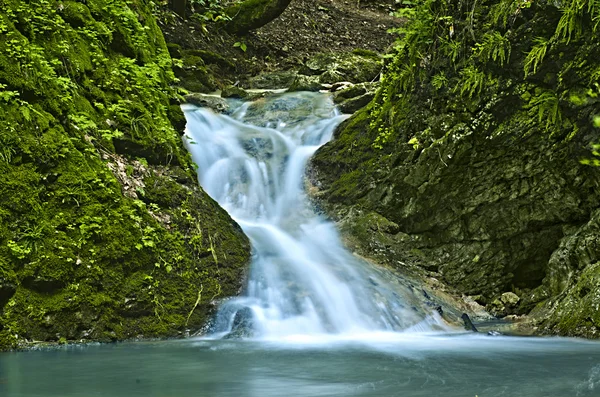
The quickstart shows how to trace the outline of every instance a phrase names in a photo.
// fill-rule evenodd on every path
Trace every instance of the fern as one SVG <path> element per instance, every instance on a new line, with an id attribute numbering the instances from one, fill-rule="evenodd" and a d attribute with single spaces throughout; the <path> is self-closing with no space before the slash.
<path id="1" fill-rule="evenodd" d="M 461 51 L 462 45 L 463 44 L 459 41 L 455 40 L 452 40 L 448 41 L 443 41 L 442 44 L 443 44 L 442 48 L 443 48 L 446 55 L 449 56 L 453 63 L 455 64 L 459 57 Z"/>
<path id="2" fill-rule="evenodd" d="M 574 33 L 578 35 L 581 33 L 581 23 L 580 23 L 582 11 L 582 3 L 586 0 L 572 0 L 567 6 L 562 8 L 562 15 L 557 26 L 555 36 L 561 39 L 566 39 L 568 44 L 569 43 Z"/>
<path id="3" fill-rule="evenodd" d="M 559 99 L 555 93 L 551 91 L 545 91 L 540 94 L 532 98 L 529 104 L 532 115 L 533 116 L 537 114 L 538 122 L 541 123 L 546 118 L 545 128 L 548 129 L 553 125 L 555 125 L 562 120 L 562 116 L 559 105 Z"/>
<path id="4" fill-rule="evenodd" d="M 470 99 L 475 93 L 480 94 L 484 84 L 485 78 L 485 73 L 480 71 L 473 65 L 469 65 L 460 72 L 462 78 L 460 84 L 460 94 L 463 95 L 467 92 Z"/>
<path id="5" fill-rule="evenodd" d="M 432 79 L 431 83 L 433 87 L 437 90 L 439 90 L 444 87 L 448 86 L 448 80 L 444 72 L 442 70 L 441 72 L 435 75 Z"/>
<path id="6" fill-rule="evenodd" d="M 413 88 L 415 81 L 415 64 L 405 63 L 398 72 L 396 78 L 396 84 L 400 91 L 405 92 L 409 92 Z"/>
<path id="7" fill-rule="evenodd" d="M 545 57 L 548 48 L 551 43 L 550 41 L 542 37 L 539 37 L 533 40 L 535 44 L 531 50 L 527 55 L 525 59 L 524 70 L 526 78 L 533 70 L 533 74 L 537 73 L 537 69 Z"/>
<path id="8" fill-rule="evenodd" d="M 557 38 L 566 39 L 568 44 L 573 36 L 579 37 L 583 31 L 583 22 L 587 13 L 592 23 L 592 33 L 595 33 L 600 23 L 600 0 L 569 0 L 561 9 L 563 14 L 560 19 L 556 29 L 555 35 Z"/>
<path id="9" fill-rule="evenodd" d="M 499 61 L 499 62 L 502 67 L 510 56 L 511 50 L 511 46 L 510 41 L 497 31 L 485 33 L 481 42 L 476 44 L 474 50 L 475 55 L 486 61 L 492 60 L 495 62 Z"/>
<path id="10" fill-rule="evenodd" d="M 502 0 L 490 8 L 490 19 L 494 25 L 500 24 L 504 29 L 509 24 L 509 19 L 513 19 L 510 21 L 511 25 L 520 13 L 522 9 L 525 9 L 530 7 L 532 3 L 531 1 L 523 0 Z"/>

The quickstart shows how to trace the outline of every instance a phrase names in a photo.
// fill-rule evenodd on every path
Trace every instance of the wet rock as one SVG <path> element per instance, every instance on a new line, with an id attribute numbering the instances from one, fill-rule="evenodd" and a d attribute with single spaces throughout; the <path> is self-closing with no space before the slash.
<path id="1" fill-rule="evenodd" d="M 358 83 L 374 81 L 380 73 L 382 66 L 381 59 L 378 54 L 369 52 L 346 52 L 344 53 L 326 53 L 318 54 L 306 61 L 304 65 L 300 69 L 298 74 L 308 76 L 319 76 L 319 82 L 330 84 L 344 82 Z"/>
<path id="2" fill-rule="evenodd" d="M 357 111 L 371 102 L 380 83 L 362 83 L 353 85 L 346 86 L 336 91 L 333 96 L 334 103 L 339 104 L 340 110 L 344 113 L 353 113 Z"/>
<path id="3" fill-rule="evenodd" d="M 598 134 L 591 122 L 580 123 L 596 112 L 596 102 L 583 104 L 543 131 L 532 115 L 530 98 L 535 98 L 546 87 L 539 81 L 530 85 L 501 77 L 492 84 L 484 84 L 481 94 L 469 99 L 433 89 L 402 88 L 398 79 L 384 83 L 389 98 L 376 107 L 361 109 L 337 129 L 336 138 L 318 150 L 309 167 L 313 186 L 319 187 L 319 205 L 333 218 L 347 225 L 352 239 L 360 243 L 360 253 L 398 268 L 415 267 L 425 272 L 436 272 L 436 277 L 462 294 L 472 296 L 499 315 L 532 313 L 542 319 L 546 332 L 600 337 L 600 321 L 598 317 L 600 272 L 596 266 L 600 261 L 599 225 L 592 221 L 600 203 L 598 168 L 581 165 L 580 159 L 589 154 L 590 143 L 597 141 Z M 401 227 L 397 235 L 370 233 L 358 224 L 358 218 L 372 210 Z M 544 76 L 562 75 L 570 64 L 560 52 L 545 60 Z M 527 17 L 546 21 L 533 28 L 524 22 L 515 32 L 526 34 L 554 27 L 545 17 L 548 9 L 540 8 Z M 568 59 L 583 59 L 597 43 L 582 39 L 585 44 L 569 54 Z M 556 90 L 575 88 L 583 74 L 552 86 Z M 501 293 L 516 290 L 519 300 Z M 511 39 L 515 45 L 523 36 L 517 33 Z M 524 55 L 512 52 L 519 60 L 518 65 Z M 427 59 L 421 66 L 429 70 Z M 484 67 L 486 73 L 496 72 Z M 449 67 L 444 73 L 454 73 Z"/>
<path id="4" fill-rule="evenodd" d="M 336 91 L 333 96 L 334 102 L 339 104 L 348 99 L 355 98 L 363 95 L 367 93 L 367 88 L 365 84 L 358 84 L 354 85 L 350 85 L 345 88 Z"/>
<path id="5" fill-rule="evenodd" d="M 333 83 L 331 88 L 331 92 L 337 92 L 353 86 L 354 86 L 354 84 L 349 82 L 339 82 L 337 83 Z"/>
<path id="6" fill-rule="evenodd" d="M 342 112 L 350 114 L 354 113 L 369 104 L 373 99 L 375 95 L 374 92 L 371 92 L 355 98 L 348 99 L 341 103 L 339 107 Z"/>
<path id="7" fill-rule="evenodd" d="M 239 87 L 235 86 L 231 86 L 224 88 L 221 93 L 221 97 L 224 98 L 228 98 L 245 99 L 249 97 L 249 93 L 243 89 Z"/>
<path id="8" fill-rule="evenodd" d="M 254 325 L 254 317 L 253 313 L 251 309 L 246 307 L 237 311 L 233 320 L 231 332 L 224 337 L 224 339 L 234 339 L 252 337 L 254 333 L 253 327 Z"/>
<path id="9" fill-rule="evenodd" d="M 226 100 L 222 98 L 212 95 L 208 95 L 200 93 L 192 93 L 194 94 L 189 94 L 184 97 L 187 103 L 200 107 L 204 107 L 209 108 L 218 113 L 222 113 L 227 114 L 230 110 L 230 106 Z"/>
<path id="10" fill-rule="evenodd" d="M 288 90 L 289 92 L 302 91 L 307 91 L 316 92 L 327 89 L 327 86 L 320 82 L 320 78 L 313 76 L 297 75 L 293 82 Z"/>
<path id="11" fill-rule="evenodd" d="M 245 115 L 244 121 L 252 125 L 276 127 L 279 123 L 285 123 L 289 125 L 293 123 L 301 123 L 312 117 L 316 116 L 320 117 L 324 115 L 328 114 L 334 110 L 333 105 L 325 106 L 315 106 L 315 101 L 328 101 L 325 97 L 306 92 L 300 92 L 294 95 L 288 95 L 271 98 L 267 101 L 263 100 L 258 100 L 250 104 Z"/>
<path id="12" fill-rule="evenodd" d="M 296 76 L 296 72 L 292 71 L 283 71 L 279 72 L 269 73 L 264 73 L 254 77 L 250 79 L 247 85 L 247 88 L 258 89 L 279 89 L 288 88 L 293 82 Z"/>
<path id="13" fill-rule="evenodd" d="M 463 321 L 464 325 L 464 328 L 469 331 L 478 332 L 477 328 L 475 327 L 467 313 L 463 313 L 461 317 Z"/>

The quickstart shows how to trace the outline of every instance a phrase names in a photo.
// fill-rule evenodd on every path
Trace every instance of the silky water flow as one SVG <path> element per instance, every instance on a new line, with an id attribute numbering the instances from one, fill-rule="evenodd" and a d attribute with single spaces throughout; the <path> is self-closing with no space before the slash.
<path id="1" fill-rule="evenodd" d="M 425 330 L 443 327 L 441 321 L 432 310 L 425 312 L 407 304 L 410 290 L 402 291 L 387 284 L 370 265 L 354 256 L 344 248 L 333 224 L 315 213 L 303 189 L 305 166 L 315 151 L 330 140 L 336 126 L 348 116 L 339 114 L 329 96 L 316 93 L 295 93 L 282 95 L 252 103 L 239 103 L 230 116 L 215 113 L 205 108 L 185 107 L 187 126 L 185 141 L 196 165 L 200 183 L 207 192 L 224 207 L 250 238 L 254 251 L 247 287 L 243 296 L 229 301 L 221 306 L 213 328 L 215 336 L 233 335 L 266 338 L 283 338 L 302 335 L 348 335 L 382 331 Z"/>
<path id="2" fill-rule="evenodd" d="M 0 397 L 70 397 L 93 396 L 128 397 L 327 397 L 429 397 L 433 396 L 456 397 L 600 397 L 600 343 L 576 339 L 493 336 L 445 328 L 419 288 L 397 275 L 359 260 L 344 249 L 332 224 L 315 214 L 302 189 L 303 172 L 307 161 L 317 148 L 329 140 L 334 129 L 345 117 L 338 114 L 327 95 L 296 92 L 245 104 L 232 102 L 235 110 L 230 116 L 218 115 L 208 110 L 185 107 L 188 124 L 186 142 L 199 168 L 199 178 L 205 189 L 227 209 L 252 240 L 254 254 L 245 294 L 222 303 L 210 335 L 179 340 L 137 342 L 96 345 L 71 345 L 35 351 L 0 353 Z"/>

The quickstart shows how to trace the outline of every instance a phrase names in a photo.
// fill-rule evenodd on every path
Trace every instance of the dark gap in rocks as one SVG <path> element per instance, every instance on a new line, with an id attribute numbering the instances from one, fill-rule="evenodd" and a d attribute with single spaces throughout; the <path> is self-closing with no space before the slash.
<path id="1" fill-rule="evenodd" d="M 64 283 L 61 281 L 53 279 L 49 279 L 38 277 L 29 276 L 22 280 L 22 285 L 26 288 L 40 293 L 47 294 L 51 294 L 56 292 L 64 287 Z"/>
<path id="2" fill-rule="evenodd" d="M 16 286 L 10 283 L 2 281 L 1 283 L 0 281 L 0 312 L 16 292 Z"/>

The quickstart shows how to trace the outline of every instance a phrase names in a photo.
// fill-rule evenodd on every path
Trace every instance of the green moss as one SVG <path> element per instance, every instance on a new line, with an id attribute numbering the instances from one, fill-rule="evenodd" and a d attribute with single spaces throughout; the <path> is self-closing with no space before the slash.
<path id="1" fill-rule="evenodd" d="M 597 308 L 600 301 L 600 263 L 595 263 L 587 267 L 580 276 L 566 298 L 561 301 L 550 319 L 546 322 L 546 326 L 554 331 L 564 335 L 598 338 L 600 331 L 600 314 Z"/>
<path id="2" fill-rule="evenodd" d="M 225 25 L 225 29 L 232 33 L 244 35 L 252 30 L 260 27 L 272 20 L 282 13 L 290 2 L 290 0 L 247 0 L 242 2 L 233 4 L 224 11 L 230 19 Z"/>
<path id="3" fill-rule="evenodd" d="M 88 0 L 85 4 L 67 0 L 58 6 L 51 0 L 25 2 L 5 0 L 0 13 L 0 259 L 0 278 L 16 287 L 16 291 L 0 309 L 0 350 L 26 341 L 115 340 L 140 336 L 174 336 L 199 327 L 210 313 L 212 298 L 238 293 L 249 251 L 248 242 L 237 225 L 197 186 L 189 157 L 179 139 L 184 116 L 175 104 L 178 96 L 170 86 L 176 82 L 165 42 L 146 1 Z M 193 315 L 187 320 L 202 287 L 205 291 Z M 145 167 L 132 159 L 146 157 Z"/>

